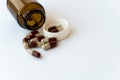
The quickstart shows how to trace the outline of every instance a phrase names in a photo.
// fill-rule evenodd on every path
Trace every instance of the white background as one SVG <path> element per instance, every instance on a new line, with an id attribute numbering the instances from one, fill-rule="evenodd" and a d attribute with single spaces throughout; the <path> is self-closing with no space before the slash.
<path id="1" fill-rule="evenodd" d="M 64 18 L 69 22 L 69 26 L 71 29 L 71 35 L 67 39 L 60 42 L 57 48 L 47 51 L 41 50 L 43 49 L 38 49 L 42 54 L 43 58 L 41 59 L 37 59 L 28 54 L 23 47 L 22 43 L 22 39 L 29 31 L 24 29 L 19 26 L 15 20 L 11 15 L 7 9 L 6 6 L 6 0 L 0 0 L 0 80 L 120 80 L 120 0 L 39 0 L 40 3 L 44 6 L 46 10 L 47 20 L 51 20 L 55 18 Z"/>

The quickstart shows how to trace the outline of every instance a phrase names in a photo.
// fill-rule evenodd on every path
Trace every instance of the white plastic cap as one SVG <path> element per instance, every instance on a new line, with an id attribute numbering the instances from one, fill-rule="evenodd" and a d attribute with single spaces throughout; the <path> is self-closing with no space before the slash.
<path id="1" fill-rule="evenodd" d="M 50 38 L 51 37 L 55 37 L 59 40 L 63 40 L 63 39 L 67 38 L 70 32 L 70 29 L 68 27 L 68 22 L 66 20 L 62 19 L 59 19 L 55 20 L 49 24 L 44 25 L 43 28 L 43 33 L 46 37 Z M 54 26 L 58 26 L 61 25 L 63 29 L 62 31 L 53 33 L 54 32 L 49 32 L 48 29 L 49 27 Z"/>

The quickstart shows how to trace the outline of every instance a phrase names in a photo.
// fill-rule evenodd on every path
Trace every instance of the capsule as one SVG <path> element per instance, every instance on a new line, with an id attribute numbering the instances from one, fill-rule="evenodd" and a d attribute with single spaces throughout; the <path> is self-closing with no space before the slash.
<path id="1" fill-rule="evenodd" d="M 48 28 L 48 31 L 51 32 L 56 33 L 54 32 L 59 32 L 63 30 L 63 28 L 60 24 L 59 26 L 53 26 Z"/>
<path id="2" fill-rule="evenodd" d="M 28 39 L 28 41 L 36 37 L 34 36 L 36 35 L 26 35 L 26 37 L 24 38 Z"/>
<path id="3" fill-rule="evenodd" d="M 30 48 L 34 48 L 37 47 L 37 43 L 35 42 L 24 42 L 23 44 L 26 49 Z"/>
<path id="4" fill-rule="evenodd" d="M 30 41 L 29 40 L 28 38 L 23 38 L 23 43 L 26 42 Z"/>
<path id="5" fill-rule="evenodd" d="M 57 38 L 53 37 L 51 38 L 45 38 L 41 40 L 41 44 L 43 44 L 54 41 L 57 42 Z"/>
<path id="6" fill-rule="evenodd" d="M 33 27 L 31 26 L 35 26 L 36 22 L 37 21 L 33 20 L 29 19 L 27 22 L 28 26 Z"/>
<path id="7" fill-rule="evenodd" d="M 41 40 L 45 38 L 43 35 L 39 35 L 41 36 L 38 36 L 30 40 L 30 41 L 41 42 Z"/>
<path id="8" fill-rule="evenodd" d="M 50 32 L 59 32 L 59 31 L 56 26 L 51 26 L 53 27 L 49 27 L 48 30 Z"/>
<path id="9" fill-rule="evenodd" d="M 46 38 L 42 35 L 37 37 L 39 43 L 42 39 Z"/>
<path id="10" fill-rule="evenodd" d="M 39 58 L 41 57 L 41 53 L 37 51 L 33 50 L 32 53 L 33 56 Z"/>
<path id="11" fill-rule="evenodd" d="M 29 48 L 28 43 L 29 42 L 23 42 L 23 44 L 24 48 L 28 49 Z"/>
<path id="12" fill-rule="evenodd" d="M 27 52 L 31 54 L 33 56 L 37 58 L 41 58 L 41 53 L 35 50 L 31 49 L 27 49 Z"/>
<path id="13" fill-rule="evenodd" d="M 41 49 L 47 50 L 53 48 L 57 46 L 57 42 L 56 41 L 52 41 L 52 42 L 47 43 L 41 46 L 43 48 Z"/>
<path id="14" fill-rule="evenodd" d="M 31 35 L 33 35 L 39 34 L 39 31 L 35 30 L 31 32 L 30 31 Z"/>
<path id="15" fill-rule="evenodd" d="M 28 38 L 30 36 L 34 36 L 34 37 L 42 35 L 38 32 L 40 31 L 35 30 L 27 34 Z"/>
<path id="16" fill-rule="evenodd" d="M 28 48 L 34 48 L 38 46 L 37 42 L 31 41 L 33 42 L 29 42 L 28 44 Z"/>

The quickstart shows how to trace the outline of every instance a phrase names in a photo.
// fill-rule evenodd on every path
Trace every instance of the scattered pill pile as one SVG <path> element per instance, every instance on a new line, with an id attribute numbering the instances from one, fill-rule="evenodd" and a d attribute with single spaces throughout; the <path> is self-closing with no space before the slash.
<path id="1" fill-rule="evenodd" d="M 23 44 L 27 52 L 31 54 L 33 56 L 37 58 L 41 58 L 42 57 L 40 52 L 39 52 L 33 49 L 36 48 L 42 48 L 44 50 L 48 50 L 56 47 L 58 43 L 58 41 L 60 41 L 68 37 L 70 33 L 69 27 L 68 26 L 68 22 L 66 20 L 62 19 L 58 19 L 54 21 L 51 23 L 51 24 L 43 26 L 42 30 L 43 34 L 42 34 L 38 31 L 37 30 L 33 31 L 32 31 L 26 35 L 23 39 Z M 32 26 L 35 25 L 35 21 L 30 20 L 30 21 L 27 22 L 31 24 L 28 26 Z"/>
<path id="2" fill-rule="evenodd" d="M 38 32 L 40 31 L 33 31 L 29 33 L 28 33 L 23 40 L 23 44 L 27 52 L 34 56 L 35 57 L 40 58 L 41 57 L 41 53 L 37 51 L 32 49 L 32 48 L 36 48 L 39 47 L 45 50 L 46 50 L 56 47 L 58 42 L 57 38 L 53 37 L 49 38 L 47 38 L 43 35 Z"/>

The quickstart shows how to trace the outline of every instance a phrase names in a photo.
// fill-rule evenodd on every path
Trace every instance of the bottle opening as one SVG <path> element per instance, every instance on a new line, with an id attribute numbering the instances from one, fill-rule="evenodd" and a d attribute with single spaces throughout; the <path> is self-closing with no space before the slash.
<path id="1" fill-rule="evenodd" d="M 30 13 L 27 13 L 24 19 L 24 23 L 25 27 L 29 29 L 30 30 L 34 30 L 38 29 L 42 27 L 45 21 L 45 16 L 42 11 L 38 10 L 32 10 L 34 11 L 30 11 Z"/>

